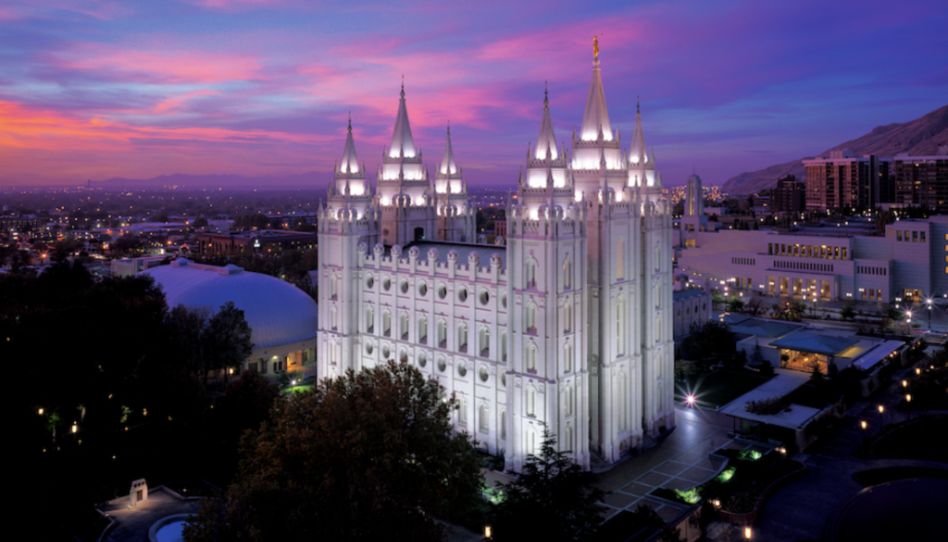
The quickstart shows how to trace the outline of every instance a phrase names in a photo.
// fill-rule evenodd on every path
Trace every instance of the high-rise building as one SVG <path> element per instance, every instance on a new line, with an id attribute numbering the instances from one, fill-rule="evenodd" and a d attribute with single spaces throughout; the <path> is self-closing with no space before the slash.
<path id="1" fill-rule="evenodd" d="M 798 214 L 806 209 L 806 197 L 805 183 L 798 181 L 795 176 L 789 175 L 778 180 L 776 185 L 771 193 L 771 208 L 773 212 L 777 213 Z"/>
<path id="2" fill-rule="evenodd" d="M 911 206 L 918 206 L 928 210 L 944 212 L 948 210 L 948 147 L 941 147 L 937 155 L 921 156 L 898 155 L 892 159 L 895 179 L 896 202 Z"/>
<path id="3" fill-rule="evenodd" d="M 548 92 L 544 93 L 539 138 L 529 146 L 525 172 L 507 209 L 506 246 L 474 244 L 472 211 L 448 135 L 446 155 L 432 185 L 411 134 L 403 86 L 391 145 L 385 151 L 374 198 L 365 187 L 363 169 L 337 168 L 336 181 L 319 216 L 319 282 L 318 377 L 331 377 L 394 360 L 412 364 L 457 397 L 456 429 L 469 432 L 490 453 L 503 454 L 508 468 L 519 470 L 528 455 L 538 452 L 545 429 L 556 435 L 557 446 L 587 468 L 594 459 L 611 464 L 674 426 L 672 235 L 671 205 L 662 194 L 654 154 L 646 147 L 641 115 L 637 106 L 631 145 L 626 151 L 610 122 L 603 89 L 597 43 L 594 43 L 592 80 L 579 134 L 572 137 L 572 153 L 555 136 Z M 349 128 L 345 153 L 355 155 Z M 439 214 L 445 206 L 457 211 Z"/>
<path id="4" fill-rule="evenodd" d="M 806 209 L 813 211 L 838 210 L 857 210 L 872 209 L 884 202 L 891 202 L 893 195 L 893 185 L 889 170 L 889 162 L 872 155 L 857 157 L 841 150 L 833 150 L 828 157 L 822 157 L 804 160 L 806 195 Z"/>

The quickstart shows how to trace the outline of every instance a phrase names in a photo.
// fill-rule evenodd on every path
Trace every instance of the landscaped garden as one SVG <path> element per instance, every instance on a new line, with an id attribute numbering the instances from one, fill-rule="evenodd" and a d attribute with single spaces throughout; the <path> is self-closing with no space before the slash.
<path id="1" fill-rule="evenodd" d="M 685 489 L 660 488 L 652 492 L 654 496 L 693 505 L 703 502 L 710 503 L 713 509 L 731 515 L 753 514 L 768 494 L 774 483 L 804 469 L 803 465 L 775 451 L 764 453 L 754 449 L 744 450 L 722 450 L 717 453 L 728 458 L 728 464 L 716 477 L 701 485 Z"/>
<path id="2" fill-rule="evenodd" d="M 680 345 L 676 362 L 676 399 L 685 402 L 689 396 L 693 397 L 697 406 L 715 408 L 725 404 L 756 387 L 772 377 L 773 371 L 753 370 L 746 368 L 747 358 L 744 352 L 736 350 L 734 334 L 722 323 L 712 321 L 693 329 Z"/>

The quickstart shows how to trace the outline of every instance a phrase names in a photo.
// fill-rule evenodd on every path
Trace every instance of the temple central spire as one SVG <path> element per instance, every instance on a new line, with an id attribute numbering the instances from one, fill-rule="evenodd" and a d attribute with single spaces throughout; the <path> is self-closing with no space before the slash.
<path id="1" fill-rule="evenodd" d="M 586 141 L 612 141 L 614 137 L 609 119 L 603 87 L 599 58 L 599 47 L 598 36 L 593 37 L 593 53 L 594 57 L 592 79 L 585 107 L 581 129 L 581 140 Z"/>
<path id="2" fill-rule="evenodd" d="M 393 131 L 392 140 L 387 153 L 388 158 L 414 158 L 417 152 L 412 135 L 407 110 L 404 83 L 404 79 L 401 84 L 399 106 Z"/>

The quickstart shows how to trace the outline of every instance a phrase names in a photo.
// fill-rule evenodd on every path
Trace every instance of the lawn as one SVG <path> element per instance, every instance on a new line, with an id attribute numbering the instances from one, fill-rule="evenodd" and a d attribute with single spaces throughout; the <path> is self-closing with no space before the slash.
<path id="1" fill-rule="evenodd" d="M 757 372 L 746 369 L 721 369 L 709 373 L 697 375 L 690 375 L 676 381 L 676 400 L 683 402 L 686 394 L 693 393 L 697 396 L 698 406 L 716 408 L 726 404 L 768 380 L 771 377 L 763 376 Z"/>

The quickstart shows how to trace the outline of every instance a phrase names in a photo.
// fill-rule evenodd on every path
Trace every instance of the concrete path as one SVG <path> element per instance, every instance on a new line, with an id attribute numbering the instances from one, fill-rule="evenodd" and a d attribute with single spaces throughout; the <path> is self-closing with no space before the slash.
<path id="1" fill-rule="evenodd" d="M 659 445 L 627 459 L 599 477 L 598 487 L 609 493 L 604 499 L 607 519 L 624 510 L 633 511 L 641 504 L 647 504 L 668 521 L 678 516 L 689 506 L 673 503 L 647 496 L 656 488 L 686 489 L 702 483 L 717 474 L 724 461 L 709 457 L 710 452 L 733 442 L 729 435 L 731 424 L 729 418 L 712 411 L 704 411 L 688 408 L 676 408 L 676 429 Z"/>

